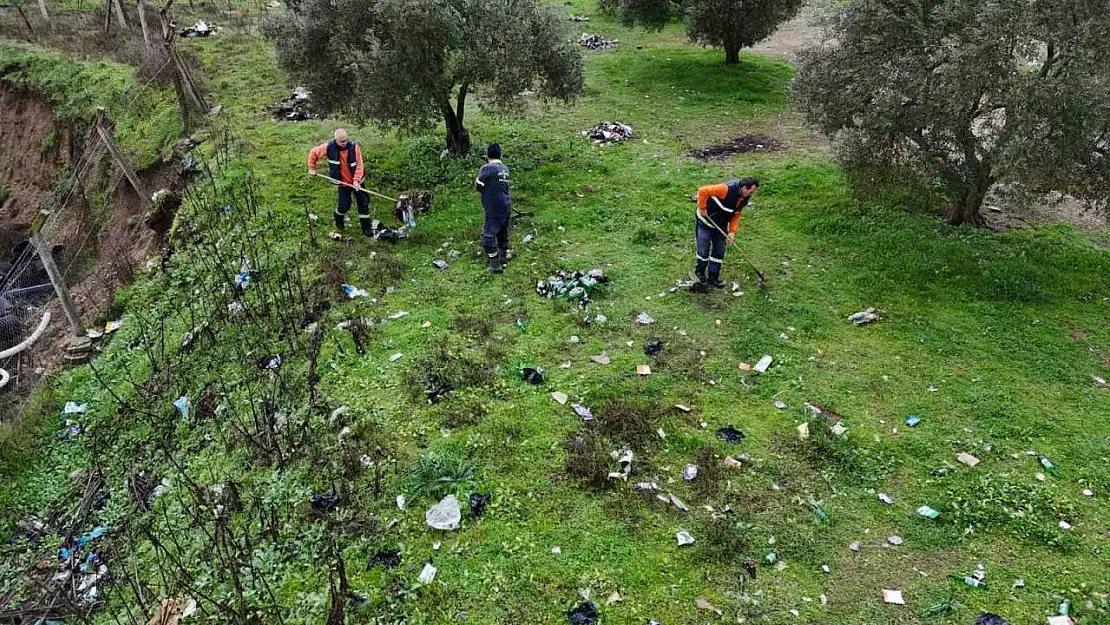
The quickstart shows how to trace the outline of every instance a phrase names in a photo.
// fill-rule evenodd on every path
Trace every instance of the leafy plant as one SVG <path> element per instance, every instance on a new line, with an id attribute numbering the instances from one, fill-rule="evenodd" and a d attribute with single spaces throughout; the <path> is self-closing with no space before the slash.
<path id="1" fill-rule="evenodd" d="M 474 464 L 455 455 L 444 453 L 429 453 L 419 457 L 405 480 L 405 489 L 415 497 L 430 499 L 439 499 L 448 494 L 472 490 L 476 483 Z"/>

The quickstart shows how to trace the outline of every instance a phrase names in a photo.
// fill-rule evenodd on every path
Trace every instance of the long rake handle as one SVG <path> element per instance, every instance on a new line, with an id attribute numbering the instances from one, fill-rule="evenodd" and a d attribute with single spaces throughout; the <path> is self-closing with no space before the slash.
<path id="1" fill-rule="evenodd" d="M 368 189 L 341 181 L 322 174 L 317 173 L 315 177 L 326 180 L 338 185 L 349 187 L 357 191 L 364 192 L 395 203 L 399 200 Z"/>
<path id="2" fill-rule="evenodd" d="M 762 281 L 766 281 L 765 277 L 761 271 L 757 268 L 736 243 L 732 241 L 731 245 L 741 256 L 757 274 Z M 726 242 L 728 236 L 718 225 L 708 218 L 705 220 L 709 223 L 721 234 L 726 237 Z"/>

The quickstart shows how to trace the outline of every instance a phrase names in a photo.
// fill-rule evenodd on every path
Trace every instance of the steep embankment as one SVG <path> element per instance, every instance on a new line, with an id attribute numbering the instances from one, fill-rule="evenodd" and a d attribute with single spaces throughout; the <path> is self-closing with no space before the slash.
<path id="1" fill-rule="evenodd" d="M 117 122 L 115 131 L 122 149 L 135 165 L 148 193 L 161 188 L 180 189 L 184 184 L 177 161 L 169 148 L 178 133 L 171 123 L 173 110 L 158 88 L 137 83 L 130 67 L 105 62 L 77 63 L 59 55 L 24 45 L 5 43 L 0 46 L 0 158 L 0 260 L 12 262 L 16 274 L 28 260 L 22 252 L 33 224 L 42 216 L 43 238 L 59 250 L 58 264 L 66 274 L 73 298 L 86 324 L 98 322 L 116 290 L 127 283 L 164 239 L 164 224 L 147 225 L 145 203 L 110 160 L 91 127 L 96 108 L 102 105 Z M 58 312 L 34 355 L 35 365 L 49 369 L 60 353 L 58 347 L 69 330 L 64 317 Z M 45 276 L 35 266 L 20 280 L 38 283 Z M 96 92 L 83 91 L 89 83 L 103 86 Z"/>

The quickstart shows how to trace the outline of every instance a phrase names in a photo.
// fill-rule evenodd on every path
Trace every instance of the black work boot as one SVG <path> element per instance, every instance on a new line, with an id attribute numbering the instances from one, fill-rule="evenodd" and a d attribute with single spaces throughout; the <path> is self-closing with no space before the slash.
<path id="1" fill-rule="evenodd" d="M 726 284 L 720 280 L 718 272 L 710 271 L 708 275 L 708 284 L 715 288 L 723 288 Z"/>
<path id="2" fill-rule="evenodd" d="M 508 261 L 512 258 L 508 253 L 507 248 L 502 247 L 498 249 L 498 256 L 497 256 L 500 266 L 503 268 L 507 267 Z"/>
<path id="3" fill-rule="evenodd" d="M 373 238 L 375 234 L 371 218 L 368 216 L 360 216 L 359 220 L 362 232 L 365 236 Z"/>
<path id="4" fill-rule="evenodd" d="M 345 227 L 345 215 L 340 214 L 335 212 L 334 219 L 336 228 L 340 231 L 343 231 Z"/>
<path id="5" fill-rule="evenodd" d="M 498 274 L 503 273 L 503 267 L 501 259 L 497 253 L 488 257 L 488 265 L 486 269 L 487 273 Z"/>

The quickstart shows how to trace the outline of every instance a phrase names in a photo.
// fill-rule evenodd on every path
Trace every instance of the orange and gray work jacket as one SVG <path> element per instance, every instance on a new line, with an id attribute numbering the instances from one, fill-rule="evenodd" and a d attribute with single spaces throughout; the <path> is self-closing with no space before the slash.
<path id="1" fill-rule="evenodd" d="M 316 169 L 319 160 L 326 157 L 329 167 L 329 177 L 350 184 L 358 185 L 364 177 L 364 166 L 360 148 L 355 141 L 349 140 L 346 147 L 340 147 L 335 141 L 331 140 L 314 148 L 309 152 L 307 164 L 309 169 Z"/>
<path id="2" fill-rule="evenodd" d="M 743 208 L 748 204 L 750 198 L 742 198 L 740 191 L 741 186 L 739 180 L 731 180 L 722 184 L 704 186 L 698 189 L 697 198 L 697 218 L 711 228 L 715 225 L 723 231 L 729 234 L 734 234 L 737 230 Z"/>

